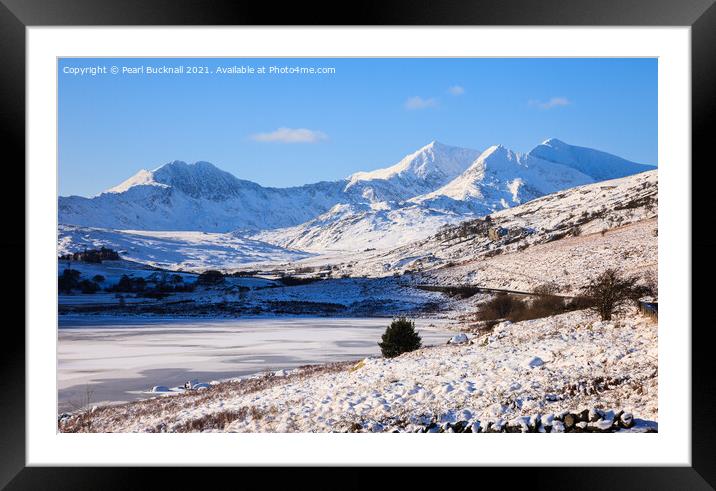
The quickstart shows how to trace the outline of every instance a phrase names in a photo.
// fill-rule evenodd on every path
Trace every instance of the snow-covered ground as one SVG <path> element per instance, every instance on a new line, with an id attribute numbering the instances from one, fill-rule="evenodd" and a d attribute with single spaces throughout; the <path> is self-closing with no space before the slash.
<path id="1" fill-rule="evenodd" d="M 608 268 L 616 266 L 622 274 L 639 276 L 656 282 L 658 266 L 657 219 L 653 218 L 610 230 L 604 234 L 596 233 L 564 238 L 558 241 L 532 246 L 522 251 L 480 259 L 464 261 L 457 265 L 428 271 L 416 276 L 415 281 L 427 284 L 444 285 L 470 284 L 522 291 L 532 291 L 537 287 L 548 284 L 557 285 L 559 294 L 568 295 L 578 294 L 581 287 Z"/>
<path id="2" fill-rule="evenodd" d="M 338 205 L 315 219 L 294 227 L 263 231 L 251 237 L 278 246 L 312 252 L 316 254 L 333 250 L 348 251 L 359 251 L 367 249 L 390 249 L 422 239 L 435 233 L 442 225 L 459 223 L 465 219 L 465 215 L 449 210 L 432 209 L 415 205 L 410 206 L 392 207 L 386 204 L 384 208 L 378 208 Z"/>
<path id="3" fill-rule="evenodd" d="M 311 256 L 309 253 L 287 249 L 233 233 L 222 233 L 191 231 L 155 231 L 117 230 L 60 225 L 58 229 L 58 255 L 103 247 L 118 251 L 121 257 L 151 266 L 176 270 L 201 271 L 214 268 L 229 269 L 249 263 L 269 261 L 274 262 L 294 261 Z"/>
<path id="4" fill-rule="evenodd" d="M 302 432 L 415 430 L 431 421 L 508 421 L 520 416 L 543 415 L 593 408 L 624 410 L 643 420 L 658 421 L 657 399 L 657 324 L 635 312 L 610 322 L 597 321 L 593 315 L 582 310 L 557 316 L 511 324 L 502 322 L 490 332 L 464 343 L 423 349 L 391 359 L 367 358 L 351 366 L 312 376 L 296 376 L 283 372 L 249 390 L 240 385 L 217 385 L 201 391 L 113 407 L 100 408 L 90 414 L 89 431 L 138 432 L 212 429 L 219 420 L 223 431 Z"/>
<path id="5" fill-rule="evenodd" d="M 208 165 L 176 164 L 141 175 L 93 200 L 62 198 L 61 215 L 94 225 L 94 213 L 117 204 L 117 214 L 106 213 L 111 227 L 140 218 L 158 228 L 171 228 L 177 211 L 202 232 L 120 230 L 59 225 L 59 254 L 103 246 L 117 250 L 124 259 L 96 265 L 72 262 L 85 279 L 101 273 L 109 284 L 124 274 L 146 277 L 161 273 L 151 267 L 180 270 L 186 281 L 194 281 L 197 271 L 208 269 L 264 271 L 264 277 L 229 277 L 223 285 L 170 295 L 166 300 L 128 299 L 121 303 L 110 294 L 60 296 L 61 400 L 81 399 L 86 384 L 98 389 L 92 401 L 117 401 L 144 396 L 152 386 L 174 386 L 192 378 L 205 382 L 239 375 L 245 379 L 203 386 L 198 390 L 82 412 L 63 421 L 84 421 L 73 428 L 94 431 L 371 431 L 414 430 L 431 422 L 498 421 L 594 408 L 624 410 L 643 420 L 657 421 L 657 323 L 633 311 L 611 322 L 601 322 L 584 310 L 514 324 L 502 323 L 466 342 L 444 345 L 448 329 L 460 330 L 488 294 L 462 299 L 419 289 L 415 285 L 470 285 L 526 291 L 551 283 L 564 295 L 574 295 L 592 277 L 611 267 L 656 282 L 658 194 L 657 172 L 635 164 L 602 153 L 547 140 L 526 157 L 496 146 L 472 163 L 470 152 L 431 144 L 392 167 L 352 176 L 343 183 L 320 183 L 290 190 L 270 189 L 236 179 Z M 401 315 L 417 316 L 421 326 L 441 318 L 440 345 L 390 359 L 376 358 L 378 339 L 388 319 L 364 321 L 356 318 Z M 287 287 L 275 273 L 329 277 Z M 180 316 L 230 317 L 264 315 L 264 320 L 182 321 Z M 257 218 L 267 226 L 231 232 L 221 227 L 229 215 L 237 226 Z M 274 198 L 281 205 L 260 217 L 240 203 L 267 204 Z M 493 210 L 489 219 L 459 230 L 457 222 Z M 316 206 L 281 215 L 317 193 Z M 300 365 L 352 359 L 351 363 L 296 369 Z M 206 228 L 188 210 L 198 212 L 208 205 Z M 618 178 L 543 195 L 561 188 L 610 177 Z M 177 316 L 166 323 L 150 320 L 155 314 Z M 104 318 L 109 304 L 122 320 Z M 247 375 L 268 369 L 272 375 Z"/>

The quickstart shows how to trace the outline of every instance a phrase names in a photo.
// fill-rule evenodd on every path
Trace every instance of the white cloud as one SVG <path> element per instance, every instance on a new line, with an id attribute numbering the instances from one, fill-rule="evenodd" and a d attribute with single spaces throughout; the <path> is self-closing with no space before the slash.
<path id="1" fill-rule="evenodd" d="M 281 127 L 274 131 L 266 133 L 259 133 L 251 135 L 252 140 L 260 142 L 297 143 L 315 143 L 328 138 L 326 134 L 320 131 L 313 130 L 302 128 L 295 129 L 291 128 Z"/>
<path id="2" fill-rule="evenodd" d="M 415 96 L 408 99 L 407 100 L 404 105 L 406 109 L 411 110 L 416 110 L 429 108 L 436 107 L 438 103 L 437 99 L 433 98 L 423 98 L 419 96 Z"/>
<path id="3" fill-rule="evenodd" d="M 466 92 L 465 91 L 464 87 L 458 85 L 452 86 L 448 89 L 448 92 L 452 95 L 457 96 L 462 95 Z"/>
<path id="4" fill-rule="evenodd" d="M 535 106 L 541 109 L 550 109 L 556 107 L 571 105 L 571 101 L 565 97 L 553 97 L 546 101 L 533 100 L 529 101 L 530 106 Z"/>

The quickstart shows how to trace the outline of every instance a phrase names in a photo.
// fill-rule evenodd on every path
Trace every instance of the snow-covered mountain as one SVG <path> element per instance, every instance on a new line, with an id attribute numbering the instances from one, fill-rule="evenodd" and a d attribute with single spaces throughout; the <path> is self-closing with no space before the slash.
<path id="1" fill-rule="evenodd" d="M 619 178 L 654 169 L 654 166 L 635 163 L 605 152 L 584 147 L 570 145 L 555 138 L 550 138 L 530 151 L 528 155 L 532 157 L 567 166 L 592 177 L 596 181 Z"/>
<path id="2" fill-rule="evenodd" d="M 606 232 L 627 229 L 629 225 L 651 221 L 638 235 L 648 235 L 651 249 L 644 251 L 638 241 L 620 245 L 613 243 L 608 247 L 599 247 L 569 259 L 576 270 L 582 265 L 596 261 L 598 256 L 600 265 L 592 270 L 605 269 L 618 258 L 620 264 L 625 265 L 631 260 L 627 256 L 655 261 L 656 253 L 655 219 L 658 215 L 658 172 L 653 170 L 626 177 L 585 185 L 549 194 L 521 205 L 490 214 L 489 224 L 482 218 L 467 220 L 456 226 L 446 226 L 433 235 L 417 241 L 413 241 L 391 250 L 366 251 L 342 266 L 335 274 L 347 273 L 359 276 L 384 276 L 409 270 L 436 272 L 430 279 L 436 281 L 440 271 L 452 278 L 447 283 L 473 283 L 477 280 L 468 275 L 481 267 L 487 259 L 494 258 L 499 263 L 498 258 L 523 251 L 537 245 L 553 244 L 560 239 L 575 239 L 592 235 L 598 237 L 604 236 Z M 500 280 L 522 281 L 522 284 L 499 284 L 495 282 L 485 283 L 497 287 L 523 289 L 526 280 L 532 281 L 531 287 L 546 282 L 549 275 L 562 276 L 565 257 L 558 257 L 552 263 L 539 265 L 542 276 L 535 274 L 538 266 L 527 261 L 521 264 L 517 273 L 516 260 L 510 260 L 510 269 L 503 272 Z M 497 241 L 487 233 L 489 228 L 502 229 L 506 234 Z M 571 280 L 585 275 L 576 271 L 563 279 Z M 500 271 L 491 271 L 495 278 Z"/>
<path id="3" fill-rule="evenodd" d="M 342 180 L 285 188 L 264 187 L 254 182 L 239 179 L 207 162 L 187 163 L 174 161 L 151 171 L 142 170 L 124 182 L 96 196 L 89 198 L 74 196 L 59 198 L 59 224 L 119 230 L 229 232 L 252 235 L 252 239 L 286 248 L 317 252 L 328 250 L 361 250 L 367 248 L 392 248 L 433 234 L 443 225 L 509 208 L 559 190 L 645 171 L 654 167 L 634 163 L 600 151 L 570 145 L 550 138 L 526 154 L 520 154 L 498 145 L 481 152 L 433 142 L 408 155 L 394 165 L 368 172 L 358 172 Z"/>
<path id="4" fill-rule="evenodd" d="M 481 153 L 476 150 L 448 146 L 434 141 L 415 152 L 407 156 L 393 166 L 369 172 L 358 172 L 348 177 L 345 191 L 354 195 L 359 195 L 369 202 L 382 202 L 403 201 L 418 195 L 430 192 L 449 182 L 466 170 Z"/>
<path id="5" fill-rule="evenodd" d="M 438 188 L 467 168 L 480 152 L 449 146 L 434 142 L 403 158 L 397 165 L 371 172 L 355 174 L 344 180 L 329 182 L 322 182 L 287 188 L 264 187 L 254 182 L 239 179 L 207 162 L 189 164 L 179 161 L 171 162 L 152 171 L 142 170 L 122 183 L 92 198 L 73 196 L 59 198 L 59 223 L 102 228 L 150 230 L 191 230 L 225 232 L 238 229 L 259 230 L 294 226 L 311 220 L 339 204 L 360 204 L 371 203 L 378 207 L 386 207 L 380 203 L 403 201 Z"/>
<path id="6" fill-rule="evenodd" d="M 344 197 L 341 182 L 324 182 L 289 188 L 275 188 L 263 187 L 253 182 L 239 179 L 207 162 L 187 163 L 175 160 L 152 171 L 142 170 L 126 181 L 92 198 L 73 196 L 59 198 L 59 223 L 113 229 L 158 230 L 187 230 L 225 232 L 236 229 L 262 229 L 289 226 L 309 220 L 329 209 Z"/>
<path id="7" fill-rule="evenodd" d="M 650 169 L 654 167 L 632 163 L 608 154 L 578 147 L 570 147 L 551 138 L 527 154 L 519 154 L 500 145 L 493 146 L 482 152 L 470 166 L 440 187 L 392 206 L 372 207 L 345 206 L 332 209 L 313 220 L 294 227 L 265 231 L 259 234 L 255 238 L 282 246 L 316 252 L 334 249 L 357 250 L 368 248 L 393 248 L 433 234 L 443 225 L 456 223 L 469 217 L 480 216 L 509 208 L 558 191 Z M 393 178 L 401 172 L 413 176 L 408 167 L 402 164 L 370 174 L 376 178 Z M 552 160 L 545 160 L 534 155 L 539 149 L 552 144 L 553 153 L 549 155 Z M 604 170 L 598 166 L 598 158 L 603 155 L 608 165 Z M 456 165 L 450 168 L 453 175 L 461 167 Z M 430 145 L 420 151 L 431 150 Z"/>
<path id="8" fill-rule="evenodd" d="M 465 219 L 463 214 L 446 210 L 428 208 L 408 203 L 408 205 L 374 209 L 367 205 L 337 205 L 327 212 L 312 220 L 294 227 L 263 231 L 253 236 L 254 239 L 274 244 L 281 247 L 313 252 L 325 252 L 329 250 L 355 251 L 367 249 L 386 249 L 423 238 L 434 233 L 443 225 L 457 223 Z"/>
<path id="9" fill-rule="evenodd" d="M 412 199 L 411 201 L 430 207 L 446 208 L 479 214 L 485 214 L 522 203 L 559 190 L 593 182 L 594 178 L 565 165 L 549 162 L 527 154 L 519 154 L 500 145 L 495 145 L 483 152 L 467 170 L 445 185 L 435 191 Z"/>

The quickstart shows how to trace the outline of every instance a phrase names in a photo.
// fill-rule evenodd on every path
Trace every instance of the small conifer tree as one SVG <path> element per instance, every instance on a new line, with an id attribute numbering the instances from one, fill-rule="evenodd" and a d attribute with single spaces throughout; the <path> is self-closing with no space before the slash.
<path id="1" fill-rule="evenodd" d="M 378 343 L 380 347 L 383 356 L 389 358 L 395 357 L 403 353 L 412 351 L 421 347 L 421 336 L 416 332 L 414 321 L 408 319 L 404 317 L 400 317 L 393 320 L 391 324 L 382 336 L 382 342 Z"/>

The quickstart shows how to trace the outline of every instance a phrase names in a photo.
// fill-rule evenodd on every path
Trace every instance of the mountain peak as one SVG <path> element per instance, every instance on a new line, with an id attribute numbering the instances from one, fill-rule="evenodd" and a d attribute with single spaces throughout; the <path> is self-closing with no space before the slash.
<path id="1" fill-rule="evenodd" d="M 204 161 L 198 161 L 193 163 L 189 163 L 179 160 L 174 160 L 156 168 L 151 172 L 158 172 L 162 171 L 167 172 L 184 172 L 207 171 L 214 171 L 223 172 L 223 171 L 210 162 Z"/>
<path id="2" fill-rule="evenodd" d="M 493 145 L 487 148 L 481 155 L 481 157 L 484 156 L 488 156 L 492 154 L 499 153 L 506 153 L 510 151 L 505 146 L 501 144 L 496 144 L 498 145 Z"/>
<path id="3" fill-rule="evenodd" d="M 366 181 L 400 179 L 417 179 L 423 181 L 429 181 L 434 188 L 447 182 L 465 170 L 479 154 L 479 151 L 457 147 L 449 146 L 434 140 L 412 153 L 407 155 L 396 164 L 388 167 L 366 172 L 358 172 L 349 176 L 348 189 L 359 182 Z"/>
<path id="4" fill-rule="evenodd" d="M 428 149 L 443 149 L 454 148 L 456 147 L 451 147 L 437 140 L 432 140 L 432 141 L 423 147 L 422 146 L 421 150 Z"/>
<path id="5" fill-rule="evenodd" d="M 233 175 L 220 169 L 211 163 L 203 161 L 198 161 L 192 164 L 181 161 L 173 161 L 153 171 L 153 177 L 155 181 L 175 188 L 194 198 L 205 198 L 216 201 L 220 201 L 237 195 L 242 182 Z"/>
<path id="6" fill-rule="evenodd" d="M 552 137 L 545 140 L 540 144 L 553 147 L 565 146 L 568 145 L 564 142 L 556 138 Z"/>
<path id="7" fill-rule="evenodd" d="M 555 138 L 550 138 L 531 150 L 527 155 L 550 162 L 567 166 L 577 170 L 597 180 L 603 180 L 623 177 L 653 169 L 655 167 L 629 161 L 620 157 L 598 150 L 568 144 Z"/>
<path id="8" fill-rule="evenodd" d="M 157 183 L 154 179 L 154 172 L 145 169 L 141 169 L 135 174 L 118 185 L 104 191 L 104 193 L 122 193 L 136 186 L 164 186 L 163 184 Z"/>
<path id="9" fill-rule="evenodd" d="M 517 160 L 518 156 L 517 154 L 503 145 L 499 144 L 488 147 L 484 152 L 483 151 L 472 165 L 471 168 L 478 166 L 483 166 L 487 162 L 493 164 L 498 161 L 502 163 Z"/>

